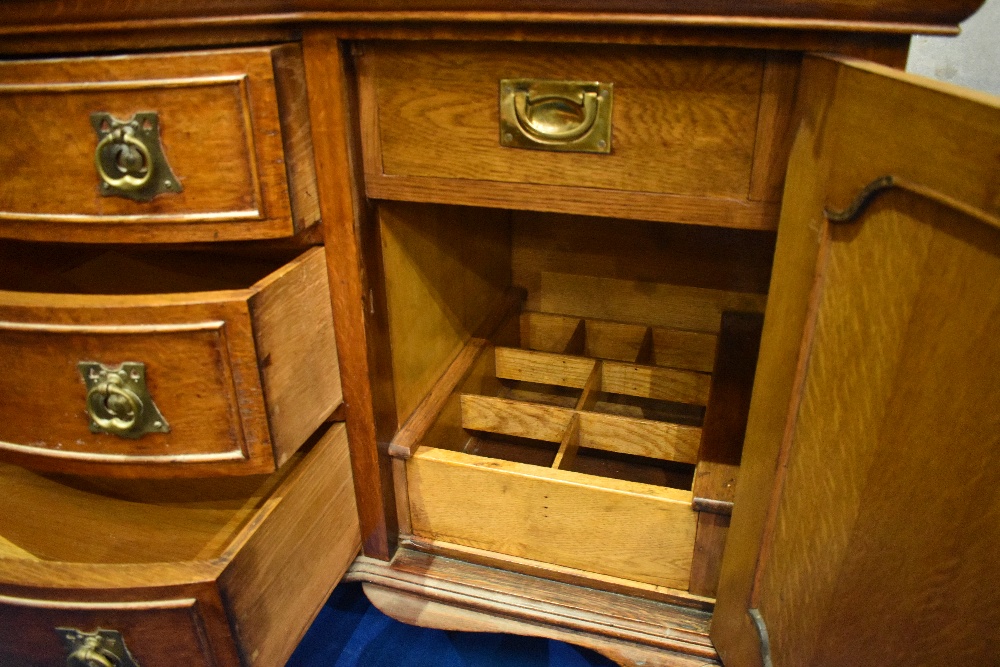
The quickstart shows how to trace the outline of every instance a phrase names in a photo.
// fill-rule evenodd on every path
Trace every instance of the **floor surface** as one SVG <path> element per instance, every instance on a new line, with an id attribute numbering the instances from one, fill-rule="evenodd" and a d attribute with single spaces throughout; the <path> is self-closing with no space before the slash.
<path id="1" fill-rule="evenodd" d="M 424 629 L 400 623 L 386 616 L 373 607 L 364 595 L 360 584 L 342 584 L 336 588 L 287 664 L 291 667 L 613 667 L 615 663 L 592 651 L 563 643 L 544 639 L 498 634 L 450 632 Z"/>

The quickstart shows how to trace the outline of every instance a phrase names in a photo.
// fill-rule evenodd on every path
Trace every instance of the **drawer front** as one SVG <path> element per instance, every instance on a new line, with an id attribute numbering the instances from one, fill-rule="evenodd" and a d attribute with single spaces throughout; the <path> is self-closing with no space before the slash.
<path id="1" fill-rule="evenodd" d="M 0 384 L 0 455 L 22 465 L 67 472 L 157 476 L 260 473 L 272 471 L 293 453 L 341 401 L 341 395 L 323 251 L 317 247 L 247 289 L 216 292 L 119 297 L 0 292 L 0 364 L 6 369 Z M 136 372 L 124 362 L 141 364 L 149 399 L 139 411 L 166 425 L 141 434 L 91 426 L 120 413 L 101 410 L 101 401 L 135 399 L 109 397 L 131 388 L 118 381 L 111 390 L 106 377 L 80 362 L 102 364 L 111 375 Z M 126 408 L 120 419 L 128 420 L 132 413 Z"/>
<path id="2" fill-rule="evenodd" d="M 285 46 L 228 51 L 0 63 L 0 171 L 5 175 L 0 188 L 0 234 L 13 239 L 144 242 L 271 238 L 291 235 L 318 220 L 312 153 L 299 46 Z M 113 125 L 102 114 L 126 124 L 135 117 L 137 124 L 114 137 L 107 135 Z M 286 153 L 295 158 L 286 170 Z"/>
<path id="3" fill-rule="evenodd" d="M 418 536 L 624 579 L 685 590 L 689 587 L 697 517 L 691 506 L 691 493 L 651 486 L 626 484 L 572 472 L 497 460 L 423 446 L 406 464 L 406 476 L 413 534 Z"/>
<path id="4" fill-rule="evenodd" d="M 76 651 L 79 658 L 88 650 L 120 655 L 120 637 L 134 665 L 141 667 L 188 665 L 195 667 L 212 667 L 218 664 L 211 652 L 197 599 L 186 598 L 146 601 L 86 602 L 55 599 L 38 599 L 0 595 L 0 633 L 5 639 L 0 644 L 0 664 L 24 667 L 49 667 L 68 664 L 69 657 Z M 72 635 L 74 630 L 84 637 L 66 642 L 64 635 Z M 86 635 L 104 635 L 99 639 L 95 637 L 87 647 Z M 129 667 L 124 660 L 119 667 Z"/>
<path id="5" fill-rule="evenodd" d="M 615 192 L 627 192 L 630 215 L 651 219 L 765 227 L 774 225 L 776 191 L 763 183 L 770 178 L 768 157 L 779 138 L 771 126 L 781 122 L 774 99 L 762 105 L 763 95 L 782 92 L 789 108 L 794 81 L 762 52 L 731 49 L 640 48 L 636 47 L 406 43 L 363 44 L 359 59 L 362 84 L 366 177 L 370 194 L 377 197 L 425 200 L 598 214 L 617 211 Z M 599 82 L 611 86 L 610 152 L 606 154 L 525 149 L 505 146 L 501 81 L 517 80 Z"/>

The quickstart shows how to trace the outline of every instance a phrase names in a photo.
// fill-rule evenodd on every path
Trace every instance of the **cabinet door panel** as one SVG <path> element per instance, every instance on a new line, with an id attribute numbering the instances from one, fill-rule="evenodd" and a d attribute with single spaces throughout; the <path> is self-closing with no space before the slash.
<path id="1" fill-rule="evenodd" d="M 1000 622 L 1000 565 L 993 555 L 1000 544 L 1000 367 L 1000 225 L 997 177 L 1000 158 L 1000 102 L 865 64 L 808 58 L 799 108 L 800 126 L 791 164 L 761 357 L 712 637 L 727 665 L 763 664 L 759 631 L 766 628 L 770 661 L 777 666 L 870 664 L 895 665 L 994 664 L 1000 657 L 996 628 Z M 865 185 L 890 175 L 851 223 L 823 213 L 848 209 Z"/>

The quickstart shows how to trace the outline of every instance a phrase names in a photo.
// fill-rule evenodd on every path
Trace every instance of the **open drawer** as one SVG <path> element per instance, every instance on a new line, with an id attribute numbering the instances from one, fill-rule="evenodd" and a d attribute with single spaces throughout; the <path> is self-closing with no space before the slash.
<path id="1" fill-rule="evenodd" d="M 321 247 L 260 257 L 215 255 L 195 252 L 79 246 L 24 247 L 12 243 L 0 248 L 7 270 L 0 280 L 0 363 L 5 371 L 0 383 L 0 457 L 17 464 L 50 471 L 119 476 L 169 477 L 268 473 L 282 465 L 342 401 L 324 253 Z"/>
<path id="2" fill-rule="evenodd" d="M 719 334 L 525 311 L 500 326 L 489 340 L 473 337 L 397 437 L 390 452 L 404 457 L 411 530 L 415 536 L 640 583 L 706 595 L 715 594 L 717 557 L 722 552 L 746 417 L 746 405 L 736 395 L 750 397 L 762 319 L 758 313 L 724 313 Z"/>
<path id="3" fill-rule="evenodd" d="M 219 667 L 278 667 L 284 663 L 358 550 L 361 542 L 344 424 L 323 428 L 282 470 L 272 475 L 189 481 L 123 480 L 46 475 L 5 464 L 0 467 L 0 488 L 6 501 L 0 523 L 0 637 L 0 665 L 96 664 Z M 104 659 L 86 660 L 87 645 Z M 126 649 L 132 663 L 121 658 Z"/>

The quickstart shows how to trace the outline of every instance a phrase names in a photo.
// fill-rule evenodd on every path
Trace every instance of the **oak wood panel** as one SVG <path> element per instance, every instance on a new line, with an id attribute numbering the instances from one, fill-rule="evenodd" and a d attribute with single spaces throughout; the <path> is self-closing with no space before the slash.
<path id="1" fill-rule="evenodd" d="M 689 463 L 697 462 L 697 447 L 701 437 L 701 428 L 659 421 L 584 411 L 500 398 L 461 394 L 461 424 L 462 428 L 556 443 L 563 442 L 575 414 L 579 416 L 578 446 L 651 458 Z"/>
<path id="2" fill-rule="evenodd" d="M 626 364 L 610 361 L 602 364 L 602 390 L 609 393 L 704 406 L 708 400 L 711 376 L 704 373 L 642 365 Z"/>
<path id="3" fill-rule="evenodd" d="M 510 233 L 506 212 L 436 206 L 411 206 L 383 203 L 379 208 L 382 249 L 398 423 L 404 423 L 413 411 L 479 326 L 495 308 L 510 285 Z"/>
<path id="4" fill-rule="evenodd" d="M 699 513 L 689 589 L 691 593 L 712 598 L 716 595 L 728 530 L 730 523 L 730 516 L 703 511 Z"/>
<path id="5" fill-rule="evenodd" d="M 996 400 L 995 341 L 986 332 L 996 327 L 1000 305 L 989 285 L 1000 261 L 1000 218 L 995 195 L 997 100 L 863 64 L 807 58 L 807 65 L 812 93 L 804 108 L 810 123 L 797 141 L 795 161 L 813 185 L 790 198 L 786 216 L 816 273 L 799 274 L 802 349 L 795 374 L 783 378 L 794 398 L 784 416 L 782 447 L 765 447 L 765 466 L 777 460 L 777 480 L 762 480 L 776 491 L 769 501 L 746 502 L 746 519 L 739 514 L 744 494 L 760 493 L 761 476 L 740 482 L 730 543 L 740 531 L 739 550 L 727 550 L 714 635 L 723 656 L 756 653 L 753 627 L 734 630 L 748 605 L 759 607 L 770 632 L 775 664 L 843 664 L 857 659 L 885 664 L 988 662 L 998 654 L 989 628 L 996 623 L 996 596 L 980 584 L 997 578 L 995 560 L 988 553 L 997 539 L 995 523 L 986 518 L 996 513 L 996 415 L 986 407 Z M 814 227 L 824 207 L 840 208 L 849 180 L 889 172 L 918 180 L 916 193 L 884 194 L 855 225 Z M 934 150 L 933 166 L 913 164 L 916 148 Z M 863 605 L 879 619 L 877 636 L 856 610 Z M 747 454 L 761 455 L 756 441 L 758 424 L 748 429 Z M 779 260 L 792 264 L 779 238 Z M 813 286 L 811 299 L 801 299 L 808 285 Z M 882 119 L 894 116 L 891 129 Z"/>
<path id="6" fill-rule="evenodd" d="M 275 466 L 281 466 L 343 400 L 325 257 L 321 249 L 310 251 L 299 261 L 276 272 L 257 285 L 259 291 L 250 299 L 250 310 L 254 325 L 254 337 L 274 450 Z"/>
<path id="7" fill-rule="evenodd" d="M 528 290 L 527 310 L 582 315 L 573 311 L 554 311 L 541 305 L 547 296 L 543 279 L 546 274 L 616 279 L 619 283 L 611 283 L 575 297 L 582 305 L 602 294 L 602 299 L 627 301 L 634 298 L 627 289 L 629 283 L 661 283 L 666 286 L 653 288 L 667 296 L 667 287 L 676 286 L 678 297 L 649 305 L 641 314 L 623 311 L 627 316 L 591 316 L 595 318 L 715 332 L 719 324 L 712 320 L 706 328 L 673 323 L 687 319 L 665 317 L 670 312 L 690 313 L 695 308 L 685 296 L 691 294 L 734 293 L 767 294 L 775 239 L 773 233 L 683 225 L 669 225 L 627 220 L 530 213 L 515 213 L 513 231 L 513 281 Z M 699 315 L 691 323 L 703 325 L 706 315 Z M 689 288 L 707 291 L 690 293 Z"/>
<path id="8" fill-rule="evenodd" d="M 495 47 L 453 44 L 404 43 L 366 43 L 360 56 L 364 62 L 361 85 L 373 87 L 369 122 L 378 126 L 365 129 L 367 178 L 371 182 L 381 176 L 462 179 L 466 188 L 477 188 L 475 181 L 541 184 L 566 187 L 586 183 L 588 188 L 745 199 L 748 191 L 763 68 L 761 56 L 756 52 L 618 48 L 614 50 L 531 47 Z M 615 81 L 615 112 L 612 155 L 561 154 L 503 148 L 498 145 L 497 90 L 498 80 L 515 76 L 555 79 Z"/>
<path id="9" fill-rule="evenodd" d="M 380 320 L 373 299 L 377 288 L 369 282 L 368 271 L 373 269 L 378 276 L 379 263 L 371 258 L 372 233 L 376 226 L 354 184 L 360 182 L 356 150 L 350 139 L 355 127 L 350 101 L 352 93 L 340 44 L 332 33 L 308 29 L 303 35 L 303 50 L 317 173 L 318 186 L 338 354 L 342 377 L 354 482 L 365 555 L 388 559 L 395 547 L 395 506 L 389 457 L 379 457 L 378 438 L 388 439 L 397 426 L 391 377 L 391 365 L 386 363 L 388 348 L 387 326 Z"/>
<path id="10" fill-rule="evenodd" d="M 540 277 L 540 308 L 548 312 L 598 319 L 637 322 L 645 322 L 653 325 L 711 333 L 718 333 L 722 312 L 728 310 L 762 311 L 766 303 L 766 296 L 750 293 L 728 292 L 709 289 L 578 275 L 543 272 Z"/>
<path id="11" fill-rule="evenodd" d="M 837 72 L 833 64 L 813 61 L 804 64 L 796 110 L 796 133 L 785 190 L 795 195 L 785 198 L 782 215 L 789 223 L 780 224 L 772 288 L 765 317 L 758 362 L 731 525 L 720 576 L 712 636 L 723 662 L 751 665 L 760 664 L 759 636 L 746 610 L 754 604 L 751 600 L 753 577 L 767 520 L 767 508 L 755 499 L 766 498 L 775 483 L 776 470 L 780 469 L 780 448 L 788 426 L 793 422 L 804 362 L 802 351 L 809 337 L 807 326 L 817 272 L 822 272 L 820 237 L 816 230 L 797 221 L 810 220 L 823 208 L 828 165 L 823 163 L 828 147 L 824 129 L 837 120 L 811 101 L 828 97 L 836 84 Z"/>
<path id="12" fill-rule="evenodd" d="M 695 514 L 690 507 L 690 492 L 601 478 L 490 459 L 425 447 L 407 461 L 412 527 L 417 535 L 663 586 L 686 589 L 694 544 Z"/>
<path id="13" fill-rule="evenodd" d="M 497 378 L 530 382 L 582 389 L 586 385 L 595 365 L 595 360 L 582 357 L 503 347 L 494 348 Z"/>
<path id="14" fill-rule="evenodd" d="M 335 586 L 361 548 L 360 532 L 352 479 L 346 428 L 339 423 L 319 436 L 323 440 L 315 444 L 306 465 L 298 466 L 255 518 L 262 525 L 243 543 L 234 545 L 232 559 L 219 581 L 246 664 L 270 667 L 284 665 Z"/>
<path id="15" fill-rule="evenodd" d="M 623 594 L 633 599 L 640 598 L 691 609 L 711 612 L 715 600 L 673 588 L 658 586 L 566 567 L 540 561 L 517 557 L 447 542 L 429 540 L 410 535 L 403 540 L 404 548 L 438 556 L 442 556 L 515 573 L 525 574 L 548 580 L 586 587 L 590 589 Z"/>
<path id="16" fill-rule="evenodd" d="M 723 314 L 715 366 L 712 375 L 698 456 L 698 464 L 692 489 L 698 506 L 698 498 L 731 504 L 734 499 L 759 350 L 763 317 L 758 313 L 738 313 L 728 312 Z"/>
<path id="17" fill-rule="evenodd" d="M 758 117 L 757 136 L 749 194 L 750 200 L 780 201 L 792 138 L 791 125 L 796 91 L 801 63 L 801 55 L 797 53 L 767 52 L 761 92 L 761 110 Z"/>
<path id="18" fill-rule="evenodd" d="M 150 242 L 288 237 L 318 221 L 308 125 L 302 122 L 301 56 L 297 45 L 239 50 L 3 63 L 0 68 L 0 120 L 6 129 L 0 144 L 0 164 L 7 176 L 0 190 L 0 234 L 7 237 L 50 240 Z M 184 189 L 181 193 L 163 193 L 148 203 L 101 195 L 94 160 L 97 138 L 90 124 L 90 113 L 104 110 L 125 121 L 138 111 L 157 111 L 160 121 L 160 138 L 166 158 Z"/>
<path id="19" fill-rule="evenodd" d="M 6 459 L 43 469 L 129 476 L 252 474 L 275 470 L 275 460 L 284 461 L 341 401 L 331 321 L 322 319 L 327 296 L 322 250 L 314 249 L 243 290 L 144 295 L 107 296 L 0 291 L 0 352 L 8 371 L 2 386 L 0 445 Z M 128 361 L 145 362 L 149 392 L 171 429 L 169 433 L 152 433 L 135 440 L 90 431 L 86 408 L 86 387 L 76 363 L 93 360 L 112 366 Z M 56 418 L 25 419 L 41 405 L 49 406 Z M 94 260 L 83 275 L 101 268 L 104 258 L 114 267 L 115 255 Z M 308 399 L 293 379 L 313 378 Z M 304 337 L 311 346 L 306 354 L 298 346 Z M 277 457 L 272 432 L 280 437 Z M 297 291 L 305 285 L 312 291 L 300 296 Z"/>

